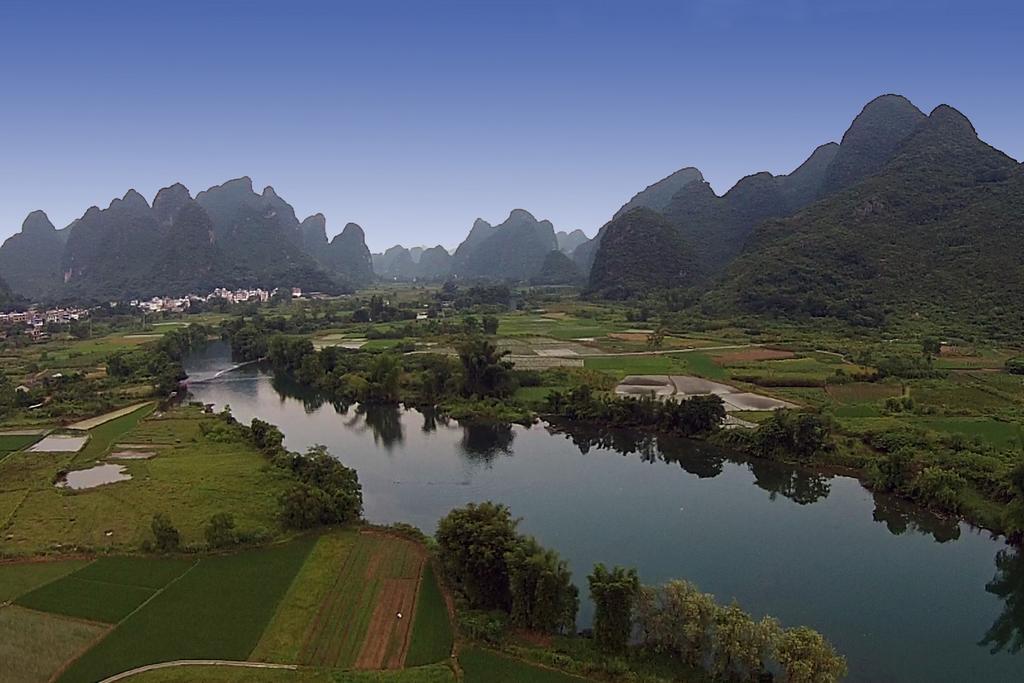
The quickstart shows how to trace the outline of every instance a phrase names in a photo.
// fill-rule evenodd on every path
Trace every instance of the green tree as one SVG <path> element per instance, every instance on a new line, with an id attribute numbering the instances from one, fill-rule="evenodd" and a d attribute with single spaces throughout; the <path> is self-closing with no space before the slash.
<path id="1" fill-rule="evenodd" d="M 394 353 L 383 353 L 378 355 L 371 367 L 369 379 L 371 385 L 370 390 L 375 400 L 386 402 L 398 402 L 400 391 L 402 368 L 401 359 Z"/>
<path id="2" fill-rule="evenodd" d="M 631 630 L 633 610 L 639 596 L 640 588 L 639 580 L 635 569 L 627 569 L 617 566 L 610 570 L 599 562 L 588 577 L 590 596 L 595 605 L 594 628 L 593 627 L 595 641 L 601 651 L 611 653 L 623 651 L 628 643 Z"/>
<path id="3" fill-rule="evenodd" d="M 511 601 L 511 618 L 513 623 L 524 628 L 547 633 L 572 633 L 575 629 L 576 614 L 579 606 L 578 589 L 573 585 L 567 563 L 553 550 L 544 548 L 531 537 L 522 539 L 506 557 L 510 581 Z"/>
<path id="4" fill-rule="evenodd" d="M 172 523 L 169 517 L 163 513 L 157 513 L 153 515 L 151 523 L 151 530 L 154 536 L 156 549 L 161 552 L 175 552 L 180 546 L 180 534 L 178 530 Z"/>
<path id="5" fill-rule="evenodd" d="M 638 596 L 636 612 L 636 621 L 646 645 L 657 652 L 674 655 L 691 667 L 701 667 L 712 651 L 712 628 L 718 607 L 712 595 L 700 592 L 694 584 L 681 580 L 674 580 L 657 587 L 643 586 Z"/>
<path id="6" fill-rule="evenodd" d="M 921 342 L 922 354 L 929 358 L 940 355 L 941 351 L 941 343 L 934 337 L 927 336 L 923 338 Z"/>
<path id="7" fill-rule="evenodd" d="M 208 545 L 213 548 L 219 548 L 234 545 L 237 541 L 237 537 L 234 518 L 230 513 L 221 512 L 213 515 L 210 519 L 205 529 L 205 535 Z"/>
<path id="8" fill-rule="evenodd" d="M 294 485 L 284 492 L 279 499 L 283 524 L 287 527 L 298 529 L 307 529 L 318 525 L 323 517 L 328 503 L 326 494 L 320 489 L 304 483 Z"/>
<path id="9" fill-rule="evenodd" d="M 512 363 L 502 359 L 508 355 L 508 351 L 498 351 L 496 346 L 485 338 L 474 337 L 459 345 L 458 352 L 463 371 L 462 384 L 462 394 L 467 397 L 478 398 L 507 396 L 515 389 L 511 373 Z"/>
<path id="10" fill-rule="evenodd" d="M 470 605 L 475 608 L 508 610 L 511 605 L 508 556 L 518 545 L 517 523 L 506 506 L 487 501 L 479 504 L 471 503 L 465 507 L 455 509 L 439 521 L 436 537 L 439 557 L 449 579 L 466 597 Z"/>
<path id="11" fill-rule="evenodd" d="M 847 672 L 846 660 L 836 652 L 832 645 L 819 633 L 807 627 L 797 627 L 784 630 L 779 637 L 776 647 L 775 658 L 784 673 L 787 683 L 834 683 L 844 677 Z"/>
<path id="12" fill-rule="evenodd" d="M 734 602 L 726 607 L 720 607 L 716 610 L 713 633 L 714 644 L 711 671 L 717 680 L 736 680 L 757 681 L 766 668 L 766 663 L 770 658 L 780 632 L 779 624 L 771 618 L 766 618 L 759 622 L 755 621 Z"/>
<path id="13" fill-rule="evenodd" d="M 482 319 L 482 326 L 484 334 L 489 335 L 493 335 L 497 334 L 499 326 L 499 319 L 497 316 L 489 315 L 485 315 Z"/>

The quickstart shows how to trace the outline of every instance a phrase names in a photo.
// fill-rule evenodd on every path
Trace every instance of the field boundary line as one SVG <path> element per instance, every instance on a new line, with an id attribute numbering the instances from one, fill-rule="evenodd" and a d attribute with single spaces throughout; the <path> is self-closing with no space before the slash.
<path id="1" fill-rule="evenodd" d="M 99 683 L 114 683 L 142 673 L 165 668 L 192 666 L 219 666 L 245 668 L 291 670 L 297 670 L 300 665 L 226 660 L 175 660 L 171 661 L 147 665 L 123 672 L 99 681 Z"/>

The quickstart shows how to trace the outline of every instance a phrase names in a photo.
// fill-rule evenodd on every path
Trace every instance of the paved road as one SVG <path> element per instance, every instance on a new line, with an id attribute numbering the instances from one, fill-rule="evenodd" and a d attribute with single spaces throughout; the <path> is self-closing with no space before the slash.
<path id="1" fill-rule="evenodd" d="M 276 664 L 257 662 L 247 662 L 223 660 L 179 660 L 149 665 L 126 671 L 100 681 L 100 683 L 111 683 L 124 680 L 141 673 L 166 668 L 188 666 L 221 666 L 245 668 L 297 670 L 298 666 L 287 664 Z"/>

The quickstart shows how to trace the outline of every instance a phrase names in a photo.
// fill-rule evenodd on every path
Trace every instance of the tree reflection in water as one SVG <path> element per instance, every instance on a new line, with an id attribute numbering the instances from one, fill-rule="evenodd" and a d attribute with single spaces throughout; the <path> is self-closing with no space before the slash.
<path id="1" fill-rule="evenodd" d="M 959 539 L 961 534 L 961 528 L 957 519 L 942 516 L 887 493 L 873 492 L 874 507 L 873 520 L 884 524 L 890 533 L 897 536 L 907 532 L 908 530 L 932 536 L 937 542 L 942 543 Z"/>
<path id="2" fill-rule="evenodd" d="M 726 461 L 745 466 L 754 474 L 755 485 L 769 493 L 772 499 L 779 495 L 801 504 L 810 504 L 828 496 L 830 490 L 829 477 L 809 470 L 771 461 L 748 459 L 737 453 L 700 441 L 670 436 L 656 436 L 649 433 L 625 429 L 603 429 L 596 427 L 558 423 L 550 426 L 548 431 L 564 434 L 584 455 L 594 448 L 613 451 L 625 455 L 639 454 L 641 460 L 648 463 L 660 462 L 677 464 L 686 471 L 700 478 L 712 478 L 722 474 Z"/>
<path id="3" fill-rule="evenodd" d="M 511 447 L 515 437 L 515 433 L 511 424 L 489 423 L 463 424 L 460 445 L 462 452 L 472 461 L 490 465 L 500 454 L 511 455 L 512 451 Z"/>
<path id="4" fill-rule="evenodd" d="M 1002 651 L 1018 654 L 1024 647 L 1024 554 L 1019 547 L 1002 549 L 996 555 L 995 562 L 997 570 L 995 576 L 986 586 L 986 591 L 1001 598 L 1004 602 L 1003 611 L 988 630 L 979 645 L 987 646 L 993 654 Z"/>
<path id="5" fill-rule="evenodd" d="M 382 445 L 389 451 L 396 445 L 401 445 L 404 441 L 404 432 L 401 418 L 402 408 L 396 404 L 355 404 L 352 416 L 345 425 L 357 432 L 363 432 L 368 429 L 372 432 L 375 444 Z"/>

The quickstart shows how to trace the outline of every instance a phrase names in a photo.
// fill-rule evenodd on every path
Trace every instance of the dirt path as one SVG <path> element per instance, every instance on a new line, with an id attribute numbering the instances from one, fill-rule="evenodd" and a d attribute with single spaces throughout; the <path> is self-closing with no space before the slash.
<path id="1" fill-rule="evenodd" d="M 218 666 L 261 669 L 271 669 L 294 670 L 298 669 L 298 665 L 288 664 L 278 664 L 255 662 L 246 662 L 223 660 L 179 660 L 148 665 L 117 674 L 102 680 L 98 683 L 114 683 L 148 671 L 174 667 L 197 666 Z"/>
<path id="2" fill-rule="evenodd" d="M 84 420 L 69 425 L 65 428 L 75 430 L 88 430 L 120 417 L 132 413 L 149 404 L 151 402 L 143 402 Z"/>

